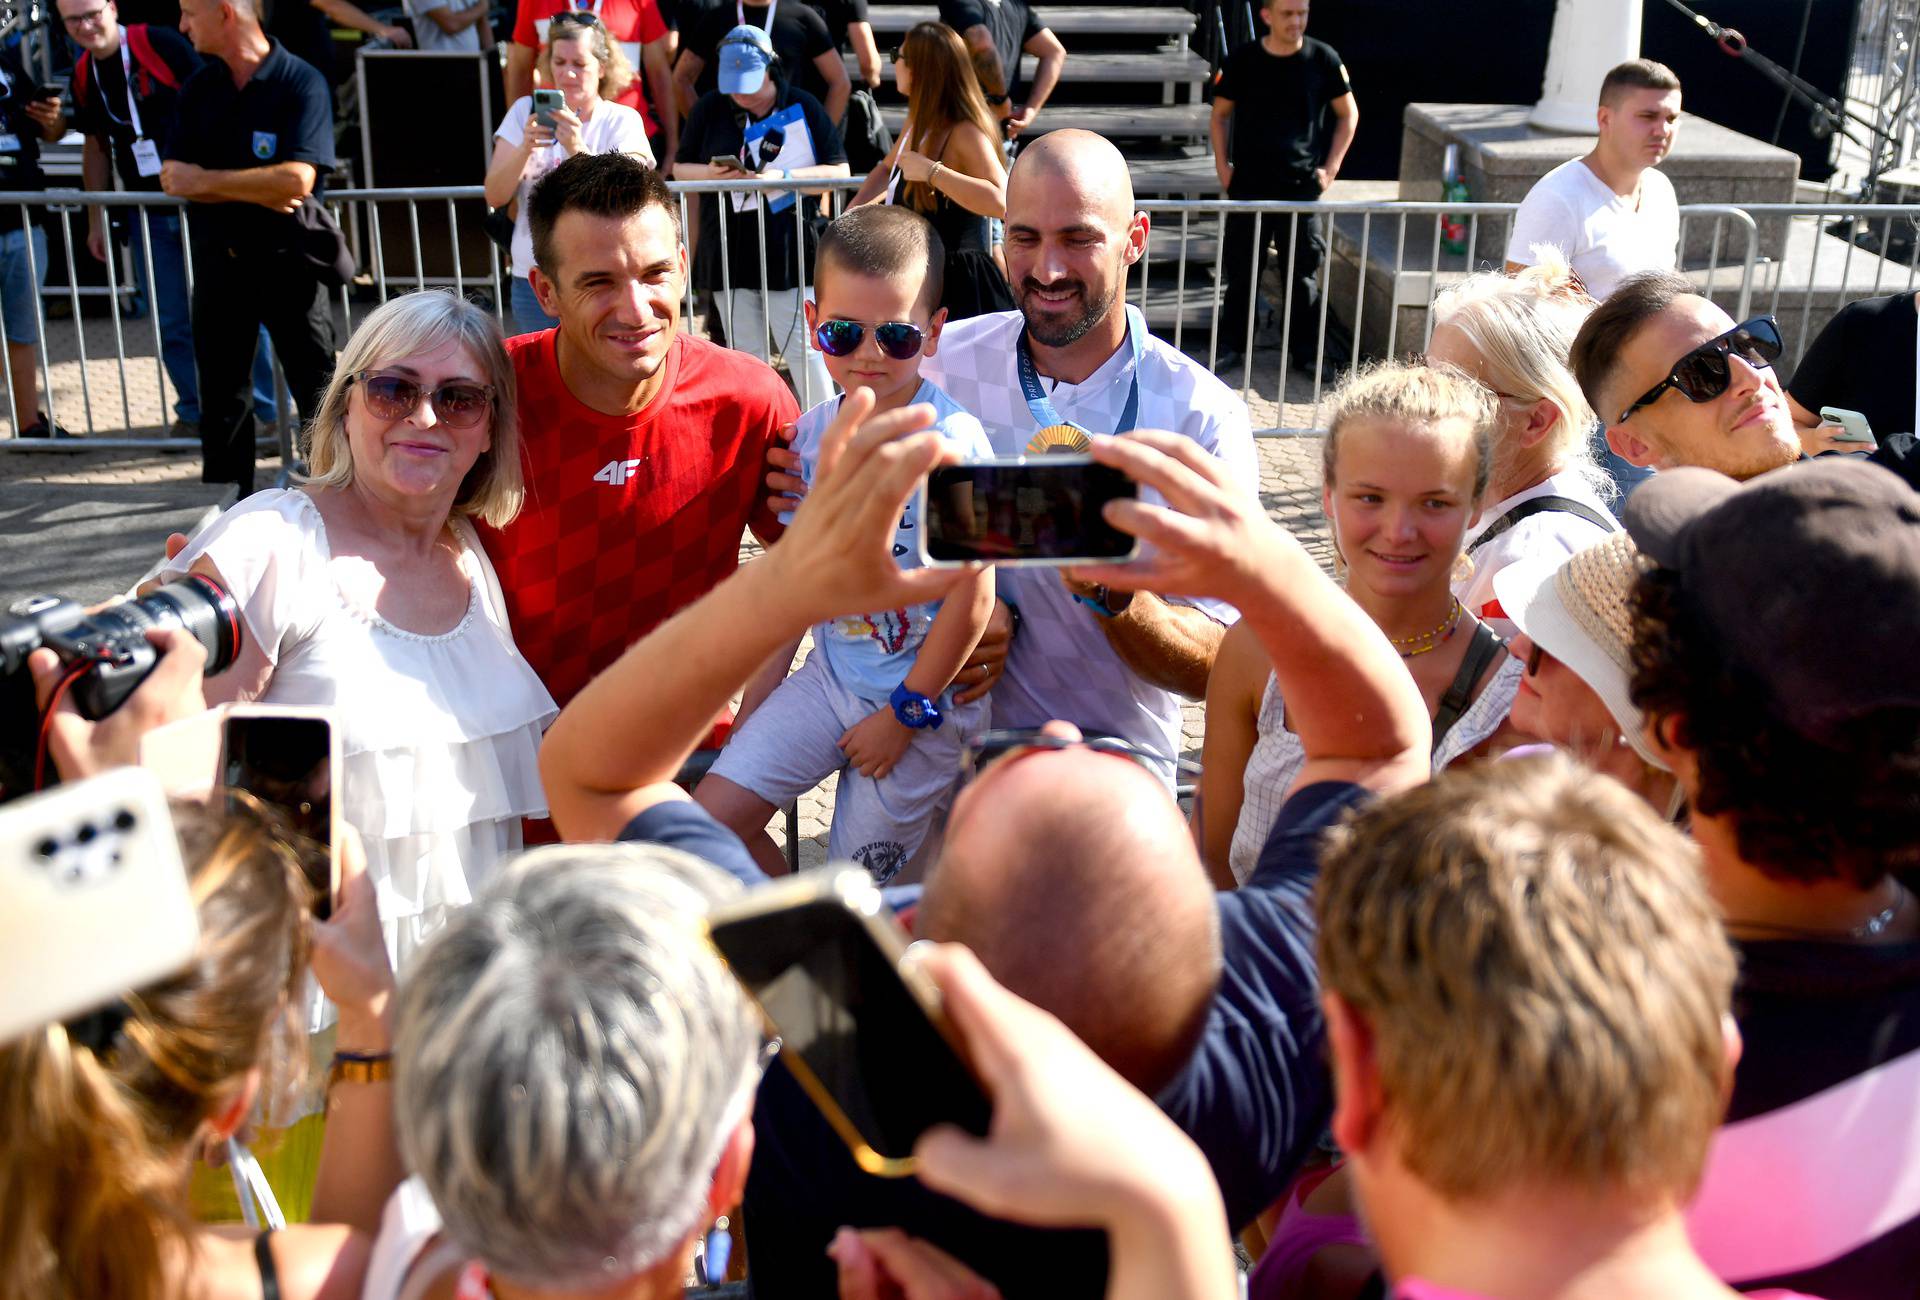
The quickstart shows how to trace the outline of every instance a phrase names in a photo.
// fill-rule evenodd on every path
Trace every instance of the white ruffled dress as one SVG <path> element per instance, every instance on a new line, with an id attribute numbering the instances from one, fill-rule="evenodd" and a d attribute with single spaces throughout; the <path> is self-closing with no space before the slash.
<path id="1" fill-rule="evenodd" d="M 274 665 L 261 702 L 333 707 L 343 736 L 343 816 L 359 830 L 395 970 L 462 905 L 502 859 L 522 848 L 521 818 L 547 812 L 536 759 L 542 732 L 558 712 L 549 694 L 513 643 L 496 577 L 471 525 L 462 517 L 451 520 L 470 592 L 468 611 L 456 627 L 437 636 L 407 632 L 350 601 L 333 576 L 326 527 L 312 498 L 300 489 L 257 492 L 223 515 L 169 566 L 168 577 L 180 576 L 203 553 L 220 570 L 240 606 L 247 634 Z"/>

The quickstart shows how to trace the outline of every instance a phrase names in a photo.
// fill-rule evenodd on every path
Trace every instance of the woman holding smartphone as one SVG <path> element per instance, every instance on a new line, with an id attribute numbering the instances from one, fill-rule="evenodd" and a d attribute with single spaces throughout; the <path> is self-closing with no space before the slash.
<path id="1" fill-rule="evenodd" d="M 951 321 L 1014 307 L 1007 281 L 991 255 L 990 219 L 1005 217 L 1006 172 L 997 129 L 964 45 L 952 28 L 934 21 L 913 26 L 894 57 L 896 87 L 908 97 L 908 120 L 883 164 L 871 171 L 852 204 L 879 202 L 907 204 L 931 221 L 947 249 L 942 305 Z"/>
<path id="2" fill-rule="evenodd" d="M 627 152 L 654 166 L 655 162 L 640 112 L 614 101 L 634 79 L 634 72 L 595 14 L 568 11 L 552 18 L 548 43 L 539 56 L 540 80 L 555 90 L 539 90 L 512 103 L 496 132 L 494 152 L 484 182 L 486 202 L 493 208 L 515 203 L 516 212 L 510 257 L 509 332 L 517 334 L 556 327 L 559 322 L 541 307 L 528 280 L 534 257 L 525 201 L 534 184 L 563 161 L 580 153 Z M 556 91 L 561 102 L 551 103 Z"/>
<path id="3" fill-rule="evenodd" d="M 176 976 L 127 993 L 99 1011 L 45 1026 L 0 1047 L 0 1089 L 13 1116 L 0 1132 L 0 1274 L 9 1295 L 157 1300 L 185 1296 L 268 1295 L 294 1300 L 357 1294 L 385 1200 L 402 1178 L 389 1080 L 393 979 L 382 950 L 371 887 L 349 842 L 338 909 L 327 923 L 309 919 L 310 892 L 286 826 L 276 816 L 246 802 L 226 812 L 177 803 L 173 818 L 197 913 L 199 937 L 191 963 Z M 256 1099 L 285 1085 L 306 1054 L 297 1009 L 310 971 L 339 1008 L 336 1068 L 321 1064 L 330 1113 L 308 1221 L 265 1232 L 198 1220 L 188 1193 L 197 1154 L 223 1148 L 247 1123 Z"/>

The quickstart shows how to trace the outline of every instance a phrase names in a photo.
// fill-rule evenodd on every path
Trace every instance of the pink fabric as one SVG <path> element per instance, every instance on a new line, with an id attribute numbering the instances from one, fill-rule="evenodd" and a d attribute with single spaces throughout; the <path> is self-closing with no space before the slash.
<path id="1" fill-rule="evenodd" d="M 1441 1287 L 1416 1279 L 1409 1279 L 1400 1284 L 1394 1291 L 1395 1300 L 1486 1300 L 1485 1297 Z M 1747 1300 L 1818 1300 L 1800 1293 L 1780 1290 L 1747 1293 Z"/>
<path id="2" fill-rule="evenodd" d="M 1834 1260 L 1920 1217 L 1920 1169 L 1914 1161 L 1913 1106 L 1920 1089 L 1920 1052 L 1911 1052 L 1790 1105 L 1722 1127 L 1714 1138 L 1702 1182 L 1687 1213 L 1689 1235 L 1705 1263 L 1723 1278 L 1786 1276 Z M 1862 1140 L 1858 1135 L 1887 1134 L 1885 1141 Z"/>
<path id="3" fill-rule="evenodd" d="M 1300 1281 L 1311 1258 L 1323 1248 L 1335 1245 L 1371 1246 L 1357 1218 L 1350 1215 L 1318 1215 L 1304 1209 L 1304 1200 L 1323 1178 L 1299 1180 L 1290 1193 L 1267 1248 L 1256 1265 L 1249 1279 L 1249 1300 L 1272 1300 Z"/>

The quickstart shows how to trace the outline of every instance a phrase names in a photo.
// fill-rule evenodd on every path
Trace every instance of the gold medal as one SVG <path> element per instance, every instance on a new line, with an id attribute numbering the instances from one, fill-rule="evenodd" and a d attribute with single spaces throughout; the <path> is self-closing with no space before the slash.
<path id="1" fill-rule="evenodd" d="M 1090 450 L 1090 438 L 1086 431 L 1069 424 L 1054 424 L 1041 429 L 1034 434 L 1027 445 L 1027 453 L 1036 455 L 1055 454 L 1083 454 Z"/>

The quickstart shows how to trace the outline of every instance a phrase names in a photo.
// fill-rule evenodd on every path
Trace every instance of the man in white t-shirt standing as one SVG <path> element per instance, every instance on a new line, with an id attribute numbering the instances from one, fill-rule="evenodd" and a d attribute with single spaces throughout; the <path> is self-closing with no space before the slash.
<path id="1" fill-rule="evenodd" d="M 1680 81 L 1665 64 L 1637 58 L 1614 67 L 1603 80 L 1597 112 L 1598 138 L 1595 149 L 1550 171 L 1533 186 L 1517 211 L 1506 253 L 1506 269 L 1511 273 L 1539 261 L 1533 250 L 1545 244 L 1561 250 L 1593 299 L 1604 300 L 1623 277 L 1642 271 L 1674 269 L 1677 264 L 1679 221 L 1673 184 L 1656 169 L 1674 144 L 1682 100 Z"/>
<path id="2" fill-rule="evenodd" d="M 1143 318 L 1123 301 L 1128 269 L 1146 249 L 1149 218 L 1136 211 L 1127 163 L 1111 143 L 1090 131 L 1060 130 L 1043 136 L 1021 152 L 1008 183 L 1005 245 L 1008 279 L 1020 309 L 950 323 L 920 372 L 979 419 L 999 457 L 1077 451 L 1089 433 L 1116 434 L 1139 428 L 1180 432 L 1223 461 L 1251 494 L 1259 481 L 1248 413 L 1241 399 L 1204 367 L 1148 333 Z M 1171 756 L 1179 749 L 1179 696 L 1201 698 L 1221 636 L 1238 613 L 1220 602 L 1171 600 L 1146 592 L 1127 593 L 1070 581 L 1054 569 L 1004 569 L 999 575 L 1001 597 L 1019 612 L 1003 679 L 992 690 L 995 727 L 1036 727 L 1056 718 Z"/>

